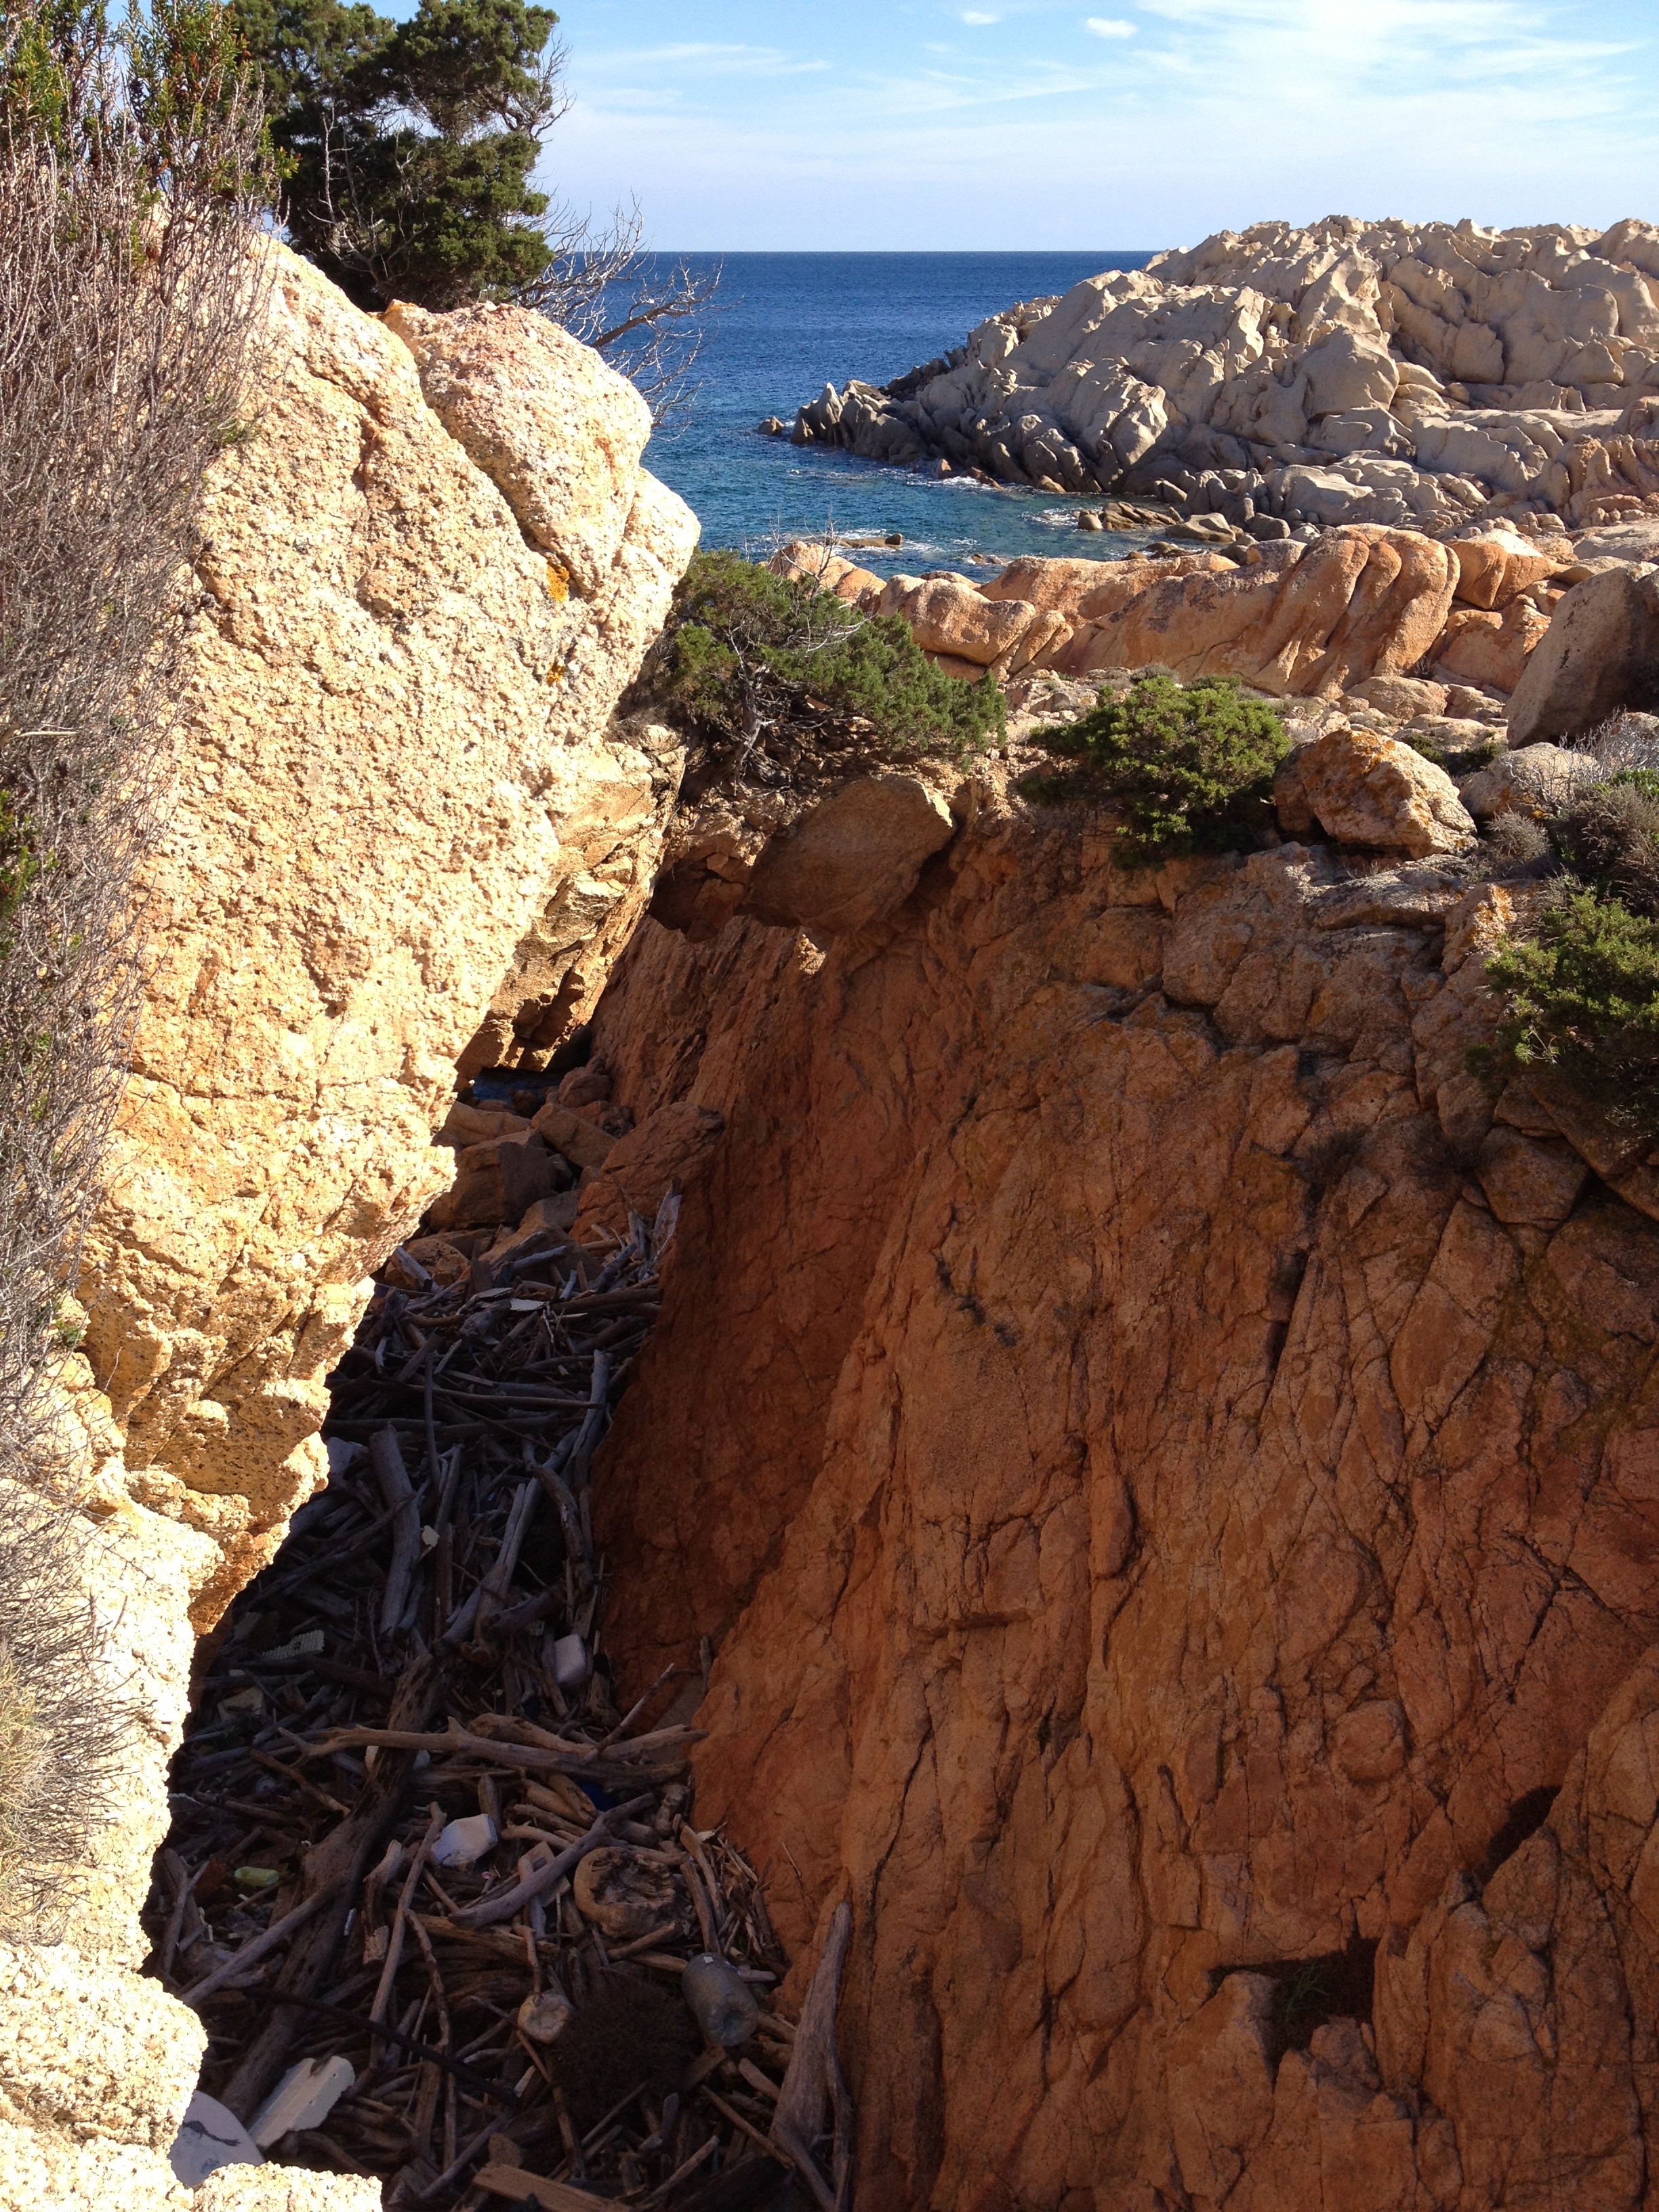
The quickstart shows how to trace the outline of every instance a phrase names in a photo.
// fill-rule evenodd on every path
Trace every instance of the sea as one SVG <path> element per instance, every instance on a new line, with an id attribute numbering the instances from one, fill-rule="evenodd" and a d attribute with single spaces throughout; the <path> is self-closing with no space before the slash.
<path id="1" fill-rule="evenodd" d="M 757 434 L 759 422 L 774 415 L 790 423 L 799 405 L 855 377 L 878 386 L 959 345 L 980 321 L 1020 301 L 1060 294 L 1093 274 L 1145 266 L 1152 250 L 1073 252 L 739 253 L 679 257 L 698 275 L 719 274 L 720 283 L 694 376 L 696 389 L 684 416 L 653 441 L 647 465 L 688 501 L 702 522 L 702 544 L 761 558 L 791 537 L 903 538 L 902 547 L 858 550 L 859 563 L 883 574 L 965 564 L 975 553 L 1007 560 L 1025 553 L 1119 558 L 1133 540 L 1076 530 L 1078 502 L 1027 489 L 983 486 L 968 478 L 935 482 L 894 466 Z"/>

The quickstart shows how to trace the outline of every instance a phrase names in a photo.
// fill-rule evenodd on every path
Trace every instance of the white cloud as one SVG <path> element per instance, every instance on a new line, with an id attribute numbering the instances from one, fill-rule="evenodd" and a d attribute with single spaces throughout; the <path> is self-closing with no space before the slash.
<path id="1" fill-rule="evenodd" d="M 966 24 L 978 26 L 992 25 L 1000 21 L 1000 18 L 995 15 L 981 11 L 970 10 L 963 13 L 961 20 Z"/>
<path id="2" fill-rule="evenodd" d="M 1093 34 L 1103 39 L 1124 40 L 1134 37 L 1138 27 L 1126 20 L 1091 16 L 1085 20 L 1085 28 Z"/>
<path id="3" fill-rule="evenodd" d="M 971 10 L 1024 33 L 1009 54 L 1000 40 L 927 44 L 963 20 L 964 0 L 885 6 L 896 37 L 872 50 L 857 18 L 875 14 L 870 2 L 814 16 L 813 41 L 771 43 L 777 0 L 712 0 L 693 13 L 703 40 L 682 39 L 683 0 L 580 0 L 631 33 L 608 51 L 577 46 L 572 74 L 582 99 L 553 140 L 549 176 L 570 197 L 603 207 L 640 193 L 661 246 L 842 249 L 1158 246 L 1270 217 L 1304 222 L 1328 214 L 1605 224 L 1627 214 L 1654 216 L 1659 120 L 1650 97 L 1659 33 L 1654 0 L 1133 0 L 1134 18 L 1078 15 L 1058 0 L 988 0 Z"/>

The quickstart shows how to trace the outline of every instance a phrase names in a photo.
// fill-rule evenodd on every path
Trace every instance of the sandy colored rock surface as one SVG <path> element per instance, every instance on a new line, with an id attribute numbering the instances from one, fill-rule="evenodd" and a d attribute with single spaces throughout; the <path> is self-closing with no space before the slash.
<path id="1" fill-rule="evenodd" d="M 979 590 L 961 579 L 892 579 L 881 594 L 880 611 L 910 621 L 923 648 L 1011 677 L 1029 667 L 1078 676 L 1109 670 L 1170 666 L 1186 682 L 1205 676 L 1230 676 L 1278 697 L 1350 690 L 1374 678 L 1399 678 L 1431 653 L 1445 631 L 1460 572 L 1454 550 L 1412 531 L 1333 530 L 1311 546 L 1286 542 L 1250 550 L 1242 564 L 1209 553 L 1165 560 L 1103 562 L 1022 557 Z M 773 558 L 775 569 L 805 578 L 815 574 L 813 548 L 792 544 Z"/>
<path id="2" fill-rule="evenodd" d="M 1650 668 L 1659 659 L 1659 592 L 1653 579 L 1618 568 L 1595 576 L 1571 588 L 1557 609 L 1547 635 L 1533 652 L 1510 704 L 1509 742 L 1514 747 L 1575 736 L 1595 726 L 1626 706 L 1648 704 Z"/>
<path id="3" fill-rule="evenodd" d="M 890 773 L 854 780 L 767 842 L 749 878 L 745 906 L 764 921 L 803 928 L 820 942 L 863 928 L 902 902 L 915 888 L 923 863 L 948 843 L 956 830 L 949 806 L 930 783 L 916 775 Z"/>
<path id="4" fill-rule="evenodd" d="M 1474 842 L 1474 825 L 1449 775 L 1398 739 L 1340 726 L 1287 757 L 1275 780 L 1274 794 L 1281 826 L 1290 836 L 1304 835 L 1316 825 L 1340 844 L 1406 854 L 1413 857 L 1457 851 Z"/>
<path id="5" fill-rule="evenodd" d="M 143 880 L 154 959 L 102 1207 L 85 1265 L 86 1356 L 70 1372 L 89 1485 L 88 1584 L 113 1628 L 112 1662 L 148 1707 L 132 1747 L 130 1794 L 73 1892 L 68 1931 L 81 1960 L 59 2012 L 87 2007 L 188 2043 L 194 2019 L 131 1974 L 149 1947 L 136 1918 L 166 1825 L 165 1763 L 180 1730 L 193 1638 L 273 1553 L 291 1512 L 321 1480 L 325 1381 L 368 1298 L 368 1276 L 453 1174 L 454 1152 L 434 1145 L 464 1053 L 505 996 L 501 1037 L 516 1052 L 532 945 L 537 1025 L 574 1025 L 644 903 L 679 761 L 606 735 L 610 713 L 653 635 L 696 532 L 694 520 L 640 467 L 648 424 L 636 393 L 538 318 L 494 313 L 453 338 L 429 318 L 416 334 L 452 427 L 428 404 L 410 347 L 280 247 L 252 436 L 226 451 L 209 482 L 172 799 Z M 173 2204 L 147 2060 L 105 2067 L 102 2027 L 68 2043 L 71 2078 L 47 2094 L 22 2001 L 0 2008 L 0 2083 L 20 2116 L 0 2156 L 0 2198 L 21 2204 Z M 246 2206 L 360 2203 L 361 2187 L 270 2170 Z M 545 538 L 532 547 L 501 483 Z M 117 2141 L 81 2142 L 102 2113 Z"/>
<path id="6" fill-rule="evenodd" d="M 630 1213 L 653 1222 L 665 1197 L 685 1192 L 702 1176 L 725 1126 L 720 1115 L 678 1100 L 648 1115 L 614 1146 L 597 1178 L 585 1189 L 573 1232 L 578 1242 L 597 1242 L 602 1232 L 620 1239 L 627 1235 Z"/>
<path id="7" fill-rule="evenodd" d="M 1516 920 L 1522 890 L 1431 884 L 1435 861 L 1358 878 L 1301 847 L 1151 878 L 1117 875 L 1088 829 L 1000 827 L 992 817 L 951 848 L 928 901 L 827 955 L 744 921 L 703 946 L 650 927 L 625 961 L 599 1018 L 618 1097 L 642 1113 L 684 1098 L 726 1119 L 705 1183 L 686 1198 L 659 1328 L 599 1471 L 603 1541 L 633 1595 L 619 1655 L 626 1681 L 716 1641 L 698 1818 L 728 1817 L 769 1876 L 771 1910 L 799 1956 L 845 1894 L 858 1931 L 842 2032 L 859 2097 L 862 2205 L 1097 2212 L 1223 2201 L 1266 2212 L 1492 2212 L 1524 2171 L 1536 2206 L 1639 2204 L 1639 2165 L 1659 2148 L 1650 2053 L 1659 1934 L 1641 1887 L 1656 1829 L 1648 1650 L 1659 1639 L 1651 1497 L 1659 1228 L 1612 1193 L 1534 1107 L 1504 1121 L 1464 1061 L 1493 1022 L 1483 958 Z M 1264 1983 L 1353 1943 L 1375 1944 L 1375 1996 L 1287 2038 Z"/>
<path id="8" fill-rule="evenodd" d="M 362 1309 L 364 1276 L 450 1178 L 453 1156 L 430 1145 L 460 1059 L 526 936 L 562 910 L 569 966 L 626 905 L 662 811 L 651 757 L 603 737 L 604 714 L 573 712 L 562 674 L 587 639 L 592 609 L 552 575 L 491 476 L 509 482 L 550 549 L 585 545 L 596 595 L 612 584 L 647 485 L 638 462 L 648 425 L 636 393 L 538 318 L 507 312 L 408 321 L 456 432 L 479 437 L 482 469 L 426 400 L 410 348 L 293 257 L 279 254 L 259 434 L 226 454 L 208 490 L 202 570 L 207 603 L 193 636 L 169 830 L 146 871 L 157 953 L 105 1208 L 85 1278 L 89 1358 L 124 1426 L 135 1495 L 211 1533 L 226 1565 L 198 1603 L 203 1622 L 269 1553 L 293 1506 L 315 1482 L 324 1376 Z M 635 671 L 624 658 L 608 668 L 612 700 Z"/>

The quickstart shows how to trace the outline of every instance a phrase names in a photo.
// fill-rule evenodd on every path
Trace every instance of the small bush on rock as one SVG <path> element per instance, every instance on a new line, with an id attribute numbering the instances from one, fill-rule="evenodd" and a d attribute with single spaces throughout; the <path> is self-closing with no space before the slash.
<path id="1" fill-rule="evenodd" d="M 696 555 L 679 588 L 652 683 L 659 699 L 690 720 L 743 770 L 751 769 L 757 753 L 780 766 L 820 733 L 834 744 L 855 735 L 871 748 L 962 755 L 981 750 L 1006 730 L 1006 708 L 994 678 L 969 684 L 948 678 L 927 659 L 906 623 L 868 617 L 834 598 L 724 552 Z"/>
<path id="2" fill-rule="evenodd" d="M 1595 883 L 1638 914 L 1659 918 L 1659 775 L 1649 769 L 1625 771 L 1582 793 L 1555 824 L 1555 842 L 1568 866 L 1582 878 Z"/>
<path id="3" fill-rule="evenodd" d="M 1514 1066 L 1547 1070 L 1564 1079 L 1614 1123 L 1659 1137 L 1659 921 L 1582 885 L 1564 889 L 1544 907 L 1529 936 L 1505 945 L 1487 964 L 1487 978 L 1505 995 L 1507 1006 L 1490 1065 L 1498 1073 Z"/>
<path id="4" fill-rule="evenodd" d="M 1185 689 L 1167 676 L 1138 679 L 1124 694 L 1103 695 L 1094 709 L 1073 726 L 1038 733 L 1050 750 L 1079 763 L 1069 776 L 1027 780 L 1027 793 L 1036 798 L 1088 797 L 1113 804 L 1127 816 L 1118 835 L 1126 863 L 1146 867 L 1182 854 L 1224 851 L 1250 845 L 1269 821 L 1273 774 L 1291 747 L 1279 714 L 1243 696 L 1231 681 L 1206 678 Z"/>

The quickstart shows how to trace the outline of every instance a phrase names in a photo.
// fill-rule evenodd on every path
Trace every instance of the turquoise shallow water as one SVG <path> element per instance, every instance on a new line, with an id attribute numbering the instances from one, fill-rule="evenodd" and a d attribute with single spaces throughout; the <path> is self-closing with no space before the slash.
<path id="1" fill-rule="evenodd" d="M 1010 558 L 1025 552 L 1114 558 L 1130 541 L 1076 532 L 1076 506 L 1040 493 L 983 487 L 967 481 L 934 483 L 889 466 L 755 434 L 757 423 L 773 414 L 790 422 L 800 404 L 854 376 L 879 384 L 960 344 L 978 321 L 1022 300 L 1058 294 L 1102 270 L 1140 267 L 1150 256 L 1145 252 L 1105 251 L 1085 253 L 739 254 L 686 257 L 694 269 L 723 268 L 720 299 L 696 373 L 701 387 L 684 427 L 653 444 L 647 464 L 689 501 L 703 522 L 703 544 L 763 556 L 781 538 L 834 531 L 855 537 L 902 532 L 903 549 L 856 556 L 878 572 L 959 564 L 978 551 Z"/>

